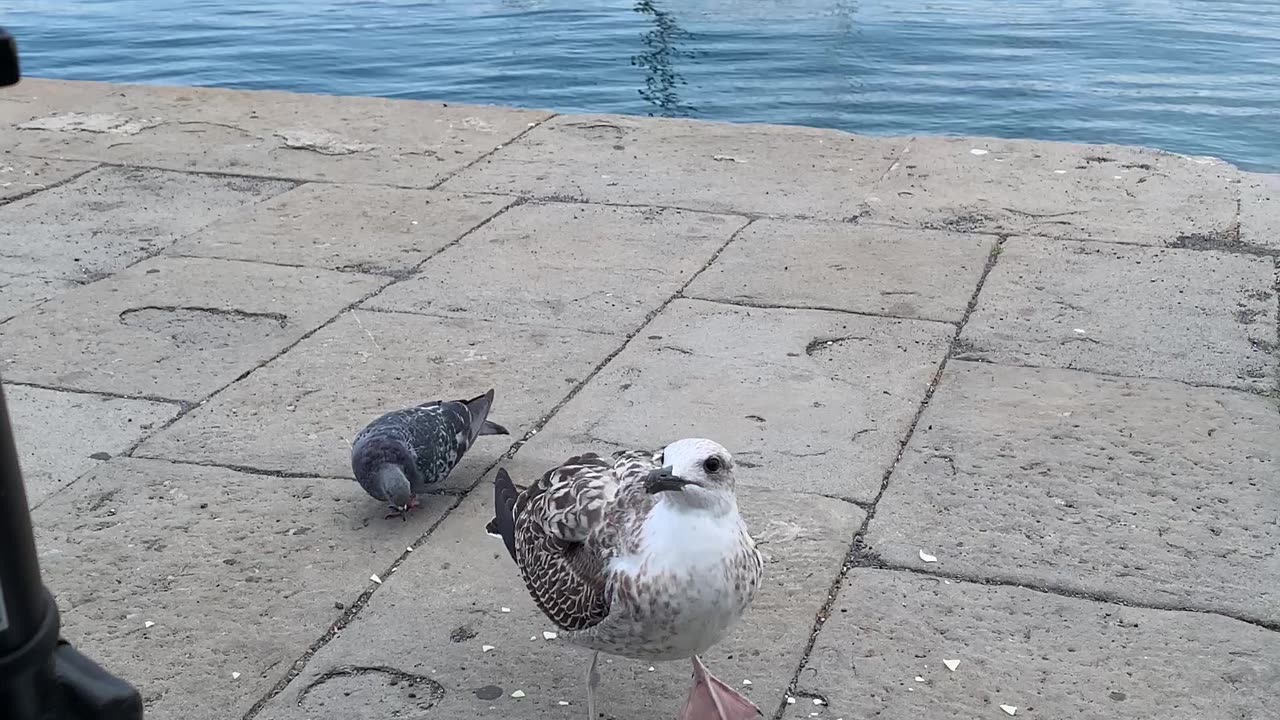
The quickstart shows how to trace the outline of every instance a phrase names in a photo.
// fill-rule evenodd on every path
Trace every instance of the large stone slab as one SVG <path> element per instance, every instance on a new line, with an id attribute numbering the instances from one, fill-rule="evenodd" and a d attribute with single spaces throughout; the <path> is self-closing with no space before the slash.
<path id="1" fill-rule="evenodd" d="M 98 283 L 72 290 L 0 326 L 0 344 L 6 380 L 117 394 L 200 400 L 265 361 L 388 281 L 384 278 L 328 271 L 199 258 L 152 258 Z"/>
<path id="2" fill-rule="evenodd" d="M 530 203 L 514 208 L 431 261 L 416 278 L 392 286 L 366 303 L 371 308 L 462 317 L 475 317 L 610 333 L 628 333 L 641 323 L 645 316 L 681 288 L 747 220 L 739 217 L 670 210 L 553 203 Z"/>
<path id="3" fill-rule="evenodd" d="M 24 92 L 38 94 L 49 90 L 60 96 L 52 101 L 32 103 L 26 113 L 11 104 L 0 117 L 9 121 L 1 133 L 6 144 L 28 155 L 94 160 L 188 171 L 211 171 L 298 179 L 391 184 L 413 187 L 429 187 L 514 138 L 551 113 L 411 101 L 212 89 L 26 80 Z"/>
<path id="4" fill-rule="evenodd" d="M 1117 241 L 1155 245 L 1172 245 L 1230 233 L 1234 228 L 1239 193 L 1238 172 L 1229 164 L 1206 158 L 1194 158 L 1141 148 L 982 138 L 914 138 L 883 181 L 875 187 L 868 220 L 954 230 Z"/>
<path id="5" fill-rule="evenodd" d="M 65 279 L 49 278 L 27 275 L 17 275 L 0 271 L 0 324 L 52 298 L 69 289 L 76 287 L 77 283 Z"/>
<path id="6" fill-rule="evenodd" d="M 229 470 L 123 458 L 111 461 L 79 482 L 75 492 L 61 493 L 34 512 L 42 573 L 59 604 L 64 634 L 96 661 L 135 684 L 143 694 L 148 719 L 241 717 L 340 616 L 372 584 L 370 574 L 384 574 L 452 501 L 444 498 L 429 499 L 412 521 L 384 520 L 385 509 L 370 507 L 333 480 L 248 475 Z"/>
<path id="7" fill-rule="evenodd" d="M 94 168 L 94 163 L 84 162 L 49 160 L 26 157 L 9 153 L 0 153 L 0 204 L 44 190 L 67 181 Z"/>
<path id="8" fill-rule="evenodd" d="M 1273 632 L 1220 616 L 1141 609 L 1041 593 L 1017 587 L 993 587 L 890 571 L 858 569 L 850 573 L 800 675 L 800 691 L 826 698 L 828 707 L 815 708 L 804 698 L 783 716 L 803 719 L 818 708 L 824 718 L 914 718 L 920 720 L 963 720 L 1008 717 L 1000 705 L 1014 706 L 1016 717 L 1155 720 L 1225 720 L 1277 717 L 1280 707 L 1274 688 L 1280 680 L 1280 646 Z M 945 660 L 960 661 L 954 672 L 946 668 Z"/>
<path id="9" fill-rule="evenodd" d="M 873 184 L 890 165 L 901 140 L 861 137 L 835 131 L 796 127 L 716 123 L 668 119 L 658 120 L 606 115 L 559 116 L 543 124 L 515 143 L 447 181 L 444 189 L 489 191 L 545 198 L 567 197 L 594 202 L 685 207 L 715 211 L 817 216 L 838 219 L 858 216 L 865 208 L 862 202 Z"/>
<path id="10" fill-rule="evenodd" d="M 141 455 L 340 477 L 350 477 L 350 441 L 361 428 L 386 411 L 440 398 L 469 398 L 495 387 L 496 399 L 490 416 L 513 432 L 512 437 L 486 437 L 476 443 L 444 487 L 467 487 L 476 482 L 480 473 L 543 416 L 620 343 L 618 337 L 466 319 L 354 311 L 348 313 L 138 448 Z M 353 480 L 348 492 L 364 496 Z"/>
<path id="11" fill-rule="evenodd" d="M 1244 243 L 1274 254 L 1280 253 L 1280 175 L 1264 174 L 1242 173 L 1240 208 L 1240 241 Z"/>
<path id="12" fill-rule="evenodd" d="M 420 262 L 512 203 L 513 199 L 365 185 L 309 183 L 231 216 L 173 245 L 169 254 L 240 259 L 351 271 L 396 274 L 412 271 Z"/>
<path id="13" fill-rule="evenodd" d="M 1228 390 L 1192 387 L 1164 381 L 1120 379 L 1055 369 L 1011 368 L 953 360 L 890 481 L 869 531 L 869 547 L 889 563 L 921 567 L 920 549 L 937 556 L 936 568 L 946 572 L 1097 594 L 1150 605 L 1220 611 L 1274 623 L 1280 620 L 1280 531 L 1275 522 L 1280 506 L 1274 482 L 1280 475 L 1280 417 L 1275 400 Z"/>
<path id="14" fill-rule="evenodd" d="M 484 535 L 484 525 L 492 514 L 492 485 L 485 481 L 375 594 L 356 622 L 312 658 L 300 676 L 258 715 L 265 720 L 335 720 L 361 716 L 466 718 L 494 716 L 539 719 L 581 718 L 585 708 L 585 677 L 590 654 L 558 638 L 547 641 L 541 633 L 555 629 L 530 600 L 517 569 L 499 540 Z M 741 510 L 767 559 L 763 589 L 739 627 L 703 657 L 711 672 L 739 688 L 769 715 L 782 703 L 784 691 L 800 661 L 814 623 L 863 515 L 857 507 L 840 501 L 782 492 L 747 490 L 740 493 Z M 689 689 L 689 662 L 653 663 L 601 656 L 598 708 L 604 717 L 643 720 L 674 717 Z M 546 468 L 522 461 L 524 450 L 508 466 L 517 477 L 530 477 Z M 373 669 L 389 668 L 400 676 Z"/>
<path id="15" fill-rule="evenodd" d="M 69 183 L 0 207 L 0 260 L 8 272 L 74 280 L 95 280 L 159 252 L 171 243 L 239 207 L 290 189 L 289 182 L 170 172 L 136 168 L 105 167 L 93 171 Z"/>
<path id="16" fill-rule="evenodd" d="M 5 384 L 4 393 L 22 469 L 26 495 L 30 506 L 38 505 L 52 494 L 111 457 L 126 451 L 154 428 L 174 418 L 181 409 L 177 405 L 80 393 L 70 393 L 26 386 Z"/>
<path id="17" fill-rule="evenodd" d="M 687 290 L 687 295 L 725 301 L 834 309 L 953 322 L 960 321 L 997 239 L 993 237 L 891 227 L 797 221 L 761 220 L 748 227 Z"/>
<path id="18" fill-rule="evenodd" d="M 1095 243 L 1057 242 L 1031 238 L 1009 239 L 984 286 L 975 311 L 961 334 L 961 357 L 1007 364 L 1053 366 L 1133 376 L 1158 377 L 1260 391 L 1274 390 L 1276 373 L 1275 336 L 1277 307 L 1273 292 L 1277 270 L 1269 258 L 1204 251 L 1158 249 Z"/>
<path id="19" fill-rule="evenodd" d="M 555 452 L 566 458 L 586 445 L 609 449 L 656 448 L 683 437 L 709 437 L 728 447 L 739 463 L 738 483 L 870 501 L 874 498 L 947 348 L 953 329 L 945 324 L 809 310 L 747 308 L 693 300 L 674 301 L 549 422 L 541 434 L 556 440 Z"/>

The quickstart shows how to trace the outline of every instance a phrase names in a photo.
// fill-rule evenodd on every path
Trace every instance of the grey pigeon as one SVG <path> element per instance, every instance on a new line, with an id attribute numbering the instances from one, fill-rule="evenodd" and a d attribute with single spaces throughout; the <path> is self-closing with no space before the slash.
<path id="1" fill-rule="evenodd" d="M 386 517 L 402 517 L 417 504 L 416 494 L 446 478 L 480 435 L 509 435 L 508 429 L 487 419 L 495 395 L 492 388 L 487 393 L 469 400 L 433 401 L 409 408 L 389 412 L 374 420 L 357 435 L 352 444 L 352 467 L 355 478 L 367 493 L 375 499 L 387 502 L 394 511 Z"/>

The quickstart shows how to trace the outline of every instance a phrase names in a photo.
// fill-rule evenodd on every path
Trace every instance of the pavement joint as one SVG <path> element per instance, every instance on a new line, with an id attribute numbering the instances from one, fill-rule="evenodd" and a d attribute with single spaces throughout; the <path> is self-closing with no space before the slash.
<path id="1" fill-rule="evenodd" d="M 436 182 L 428 187 L 428 189 L 438 189 L 447 181 L 481 163 L 510 145 L 517 142 L 542 125 L 558 116 L 558 113 L 552 113 L 542 119 L 528 123 L 526 128 L 507 141 L 499 144 L 491 150 L 482 154 L 474 160 L 443 176 Z"/>
<path id="2" fill-rule="evenodd" d="M 883 474 L 880 489 L 875 497 L 865 508 L 865 518 L 851 539 L 846 561 L 837 573 L 829 589 L 826 600 L 817 614 L 806 645 L 788 686 L 787 696 L 795 696 L 800 680 L 800 674 L 807 663 L 823 626 L 830 614 L 842 586 L 855 559 L 860 553 L 862 541 L 875 514 L 877 505 L 888 489 L 893 472 L 901 460 L 912 437 L 938 386 L 951 354 L 949 349 L 943 356 L 906 431 L 899 442 L 899 446 L 894 458 Z M 986 281 L 997 262 L 1008 236 L 1001 236 L 989 254 L 985 265 L 960 321 L 956 325 L 951 344 L 956 344 L 965 325 L 975 309 Z M 787 708 L 785 697 L 773 715 L 773 720 L 782 720 Z"/>
<path id="3" fill-rule="evenodd" d="M 103 167 L 106 163 L 95 163 L 94 165 L 79 172 L 74 173 L 67 177 L 6 198 L 0 201 L 0 208 L 46 191 L 57 188 L 70 183 L 90 173 Z M 37 158 L 40 159 L 49 159 L 47 158 Z"/>

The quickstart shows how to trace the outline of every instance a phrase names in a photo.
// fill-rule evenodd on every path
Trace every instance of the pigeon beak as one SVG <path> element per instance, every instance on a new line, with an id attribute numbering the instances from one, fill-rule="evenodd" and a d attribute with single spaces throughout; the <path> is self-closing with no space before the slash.
<path id="1" fill-rule="evenodd" d="M 645 488 L 647 493 L 652 494 L 668 491 L 682 491 L 685 486 L 691 483 L 674 475 L 672 467 L 668 466 L 650 471 L 645 481 Z"/>

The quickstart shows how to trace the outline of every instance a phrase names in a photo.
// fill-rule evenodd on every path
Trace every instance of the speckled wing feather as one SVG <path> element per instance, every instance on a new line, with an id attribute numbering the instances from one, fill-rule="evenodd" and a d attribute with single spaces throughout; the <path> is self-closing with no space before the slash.
<path id="1" fill-rule="evenodd" d="M 550 471 L 519 493 L 503 470 L 495 486 L 495 517 L 489 529 L 502 535 L 536 604 L 561 629 L 571 631 L 587 629 L 608 617 L 612 592 L 606 572 L 609 559 L 635 542 L 641 520 L 654 500 L 642 487 L 646 474 L 657 465 L 652 452 L 617 452 L 609 461 L 594 453 L 577 456 Z"/>

